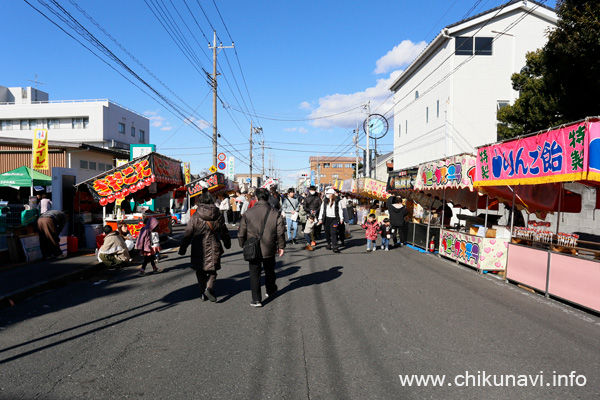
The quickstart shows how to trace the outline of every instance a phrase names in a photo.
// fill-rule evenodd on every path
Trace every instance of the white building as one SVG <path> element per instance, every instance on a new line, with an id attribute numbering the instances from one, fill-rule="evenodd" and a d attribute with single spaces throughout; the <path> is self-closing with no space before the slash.
<path id="1" fill-rule="evenodd" d="M 446 27 L 437 36 L 389 88 L 394 92 L 394 169 L 397 170 L 454 154 L 474 152 L 474 147 L 497 141 L 497 110 L 504 105 L 511 104 L 518 98 L 518 93 L 512 89 L 511 75 L 525 67 L 526 53 L 543 47 L 547 41 L 546 30 L 556 26 L 557 18 L 555 10 L 533 1 L 512 1 L 503 5 Z"/>
<path id="2" fill-rule="evenodd" d="M 130 144 L 140 144 L 149 143 L 149 119 L 144 116 L 108 100 L 66 100 L 50 101 L 48 94 L 31 87 L 25 88 L 9 88 L 0 86 L 0 137 L 4 138 L 21 139 L 29 140 L 33 138 L 34 129 L 41 128 L 48 129 L 48 140 L 58 140 L 65 142 L 84 143 L 100 147 L 129 150 Z"/>

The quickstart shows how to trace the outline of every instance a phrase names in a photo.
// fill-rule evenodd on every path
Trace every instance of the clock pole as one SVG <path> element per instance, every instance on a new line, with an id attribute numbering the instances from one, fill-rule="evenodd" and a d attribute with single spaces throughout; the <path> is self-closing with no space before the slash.
<path id="1" fill-rule="evenodd" d="M 366 148 L 365 173 L 365 177 L 370 177 L 371 175 L 371 167 L 370 158 L 371 158 L 369 146 L 370 138 L 370 101 L 368 101 L 367 104 L 367 110 L 366 133 Z"/>

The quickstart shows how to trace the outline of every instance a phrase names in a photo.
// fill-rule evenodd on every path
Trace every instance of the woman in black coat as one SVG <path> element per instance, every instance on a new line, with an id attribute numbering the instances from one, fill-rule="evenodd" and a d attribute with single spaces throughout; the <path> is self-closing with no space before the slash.
<path id="1" fill-rule="evenodd" d="M 216 302 L 216 296 L 213 290 L 213 286 L 217 275 L 217 271 L 221 268 L 220 261 L 221 256 L 224 252 L 220 242 L 222 241 L 226 249 L 231 248 L 231 239 L 222 214 L 216 206 L 214 198 L 208 193 L 202 193 L 199 197 L 197 210 L 192 217 L 185 230 L 184 237 L 179 250 L 179 255 L 185 255 L 188 246 L 191 244 L 191 268 L 195 270 L 200 288 L 202 301 L 208 299 L 213 302 Z"/>

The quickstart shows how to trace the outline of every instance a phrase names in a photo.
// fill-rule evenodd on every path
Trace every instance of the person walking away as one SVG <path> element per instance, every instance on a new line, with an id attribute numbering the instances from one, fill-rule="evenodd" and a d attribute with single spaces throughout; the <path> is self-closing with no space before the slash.
<path id="1" fill-rule="evenodd" d="M 281 210 L 281 196 L 278 192 L 277 190 L 277 186 L 274 185 L 270 187 L 270 196 L 268 201 L 271 207 L 277 209 L 277 210 Z"/>
<path id="2" fill-rule="evenodd" d="M 113 231 L 112 227 L 108 225 L 103 226 L 103 231 L 105 234 L 104 241 L 98 252 L 98 258 L 106 267 L 120 269 L 127 263 L 132 261 L 132 260 L 123 237 L 119 231 Z"/>
<path id="3" fill-rule="evenodd" d="M 66 257 L 60 249 L 60 232 L 62 231 L 68 220 L 67 214 L 60 210 L 50 210 L 40 215 L 37 222 L 41 250 L 43 258 L 64 258 Z"/>
<path id="4" fill-rule="evenodd" d="M 242 195 L 240 191 L 236 191 L 235 198 L 236 203 L 237 207 L 237 213 L 236 220 L 239 222 L 241 219 L 241 212 L 243 205 L 244 201 L 246 201 L 245 195 Z"/>
<path id="5" fill-rule="evenodd" d="M 405 221 L 407 214 L 407 208 L 403 205 L 401 196 L 390 196 L 386 201 L 392 231 L 393 245 L 402 247 L 406 242 L 404 225 L 405 227 Z"/>
<path id="6" fill-rule="evenodd" d="M 229 224 L 229 220 L 228 215 L 230 208 L 229 197 L 225 194 L 222 199 L 219 206 L 219 210 L 220 210 L 224 218 L 224 222 L 225 224 Z"/>
<path id="7" fill-rule="evenodd" d="M 339 195 L 339 202 L 342 210 L 343 218 L 343 223 L 340 223 L 338 230 L 338 235 L 341 245 L 341 246 L 345 246 L 345 239 L 350 236 L 346 232 L 346 225 L 349 221 L 347 207 L 347 200 L 346 196 L 338 191 L 335 193 Z"/>
<path id="8" fill-rule="evenodd" d="M 367 241 L 367 252 L 370 252 L 372 247 L 372 251 L 376 251 L 376 242 L 378 234 L 379 228 L 379 224 L 377 223 L 376 216 L 373 212 L 367 217 L 367 221 L 360 226 L 366 230 L 365 234 Z"/>
<path id="9" fill-rule="evenodd" d="M 317 217 L 317 215 L 321 207 L 322 201 L 320 197 L 316 192 L 315 186 L 309 186 L 309 194 L 307 195 L 303 205 L 304 209 L 308 215 L 315 215 L 315 220 Z M 315 224 L 313 229 L 312 242 L 310 243 L 313 247 L 316 245 L 315 240 L 320 234 L 321 229 L 321 225 Z"/>
<path id="10" fill-rule="evenodd" d="M 239 245 L 243 248 L 245 243 L 248 239 L 261 237 L 260 241 L 261 257 L 257 260 L 249 261 L 249 269 L 252 301 L 250 306 L 257 307 L 262 307 L 262 297 L 260 280 L 261 270 L 261 265 L 264 270 L 265 276 L 265 286 L 267 298 L 273 296 L 277 290 L 276 282 L 275 263 L 275 255 L 283 256 L 286 243 L 285 240 L 285 230 L 283 220 L 279 211 L 270 207 L 268 202 L 270 194 L 265 188 L 259 188 L 254 192 L 257 199 L 256 204 L 245 213 L 240 224 L 238 232 L 238 237 Z M 260 235 L 264 225 L 264 231 L 262 237 Z"/>
<path id="11" fill-rule="evenodd" d="M 346 210 L 347 208 L 348 218 L 348 224 L 353 225 L 355 222 L 355 218 L 354 213 L 355 213 L 353 200 L 351 199 L 346 199 L 347 201 Z"/>
<path id="12" fill-rule="evenodd" d="M 311 244 L 311 242 L 314 242 L 313 236 L 314 234 L 314 226 L 316 223 L 315 216 L 311 214 L 312 215 L 308 215 L 304 229 L 304 233 L 306 242 L 305 250 L 314 251 L 314 247 Z"/>
<path id="13" fill-rule="evenodd" d="M 391 227 L 389 218 L 384 218 L 383 220 L 383 224 L 380 225 L 380 232 L 382 240 L 382 247 L 381 245 L 382 250 L 389 251 L 389 244 L 391 237 L 391 233 L 392 229 Z"/>
<path id="14" fill-rule="evenodd" d="M 158 226 L 158 220 L 154 217 L 150 217 L 142 228 L 136 241 L 136 247 L 144 258 L 142 266 L 138 269 L 138 274 L 141 276 L 147 275 L 145 271 L 148 263 L 151 264 L 154 273 L 159 273 L 164 271 L 157 267 L 155 261 L 155 252 L 152 246 L 152 233 Z"/>
<path id="15" fill-rule="evenodd" d="M 186 228 L 182 242 L 179 249 L 179 255 L 185 255 L 187 247 L 191 245 L 191 268 L 195 270 L 202 301 L 208 299 L 212 302 L 216 302 L 217 298 L 213 288 L 217 275 L 217 271 L 221 269 L 221 257 L 224 252 L 221 241 L 227 250 L 231 248 L 231 239 L 222 214 L 213 203 L 212 196 L 208 193 L 199 196 L 199 202 L 197 211 L 192 217 Z"/>
<path id="16" fill-rule="evenodd" d="M 299 204 L 298 200 L 294 196 L 294 189 L 290 188 L 287 193 L 282 199 L 282 211 L 285 215 L 286 221 L 288 242 L 293 244 L 297 244 L 296 240 L 298 228 L 298 218 Z M 291 233 L 293 230 L 293 235 Z"/>
<path id="17" fill-rule="evenodd" d="M 337 253 L 341 252 L 340 251 L 337 238 L 338 226 L 343 223 L 343 213 L 334 189 L 331 188 L 326 190 L 326 199 L 322 204 L 319 212 L 318 223 L 319 225 L 324 224 L 325 232 L 327 243 L 327 249 Z"/>
<path id="18" fill-rule="evenodd" d="M 234 196 L 229 197 L 230 207 L 232 218 L 231 224 L 234 226 L 236 226 L 237 220 L 237 204 L 236 200 Z"/>
<path id="19" fill-rule="evenodd" d="M 40 214 L 42 214 L 52 209 L 52 202 L 48 197 L 48 195 L 44 193 L 40 201 Z"/>

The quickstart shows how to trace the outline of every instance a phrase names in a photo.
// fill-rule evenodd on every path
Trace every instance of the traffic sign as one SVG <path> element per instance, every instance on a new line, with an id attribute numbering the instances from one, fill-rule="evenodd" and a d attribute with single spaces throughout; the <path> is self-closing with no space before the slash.
<path id="1" fill-rule="evenodd" d="M 249 178 L 247 178 L 246 181 L 247 183 L 251 183 L 251 179 Z"/>
<path id="2" fill-rule="evenodd" d="M 210 167 L 209 171 L 212 173 L 216 173 L 217 171 L 217 167 L 215 167 L 214 165 Z"/>
<path id="3" fill-rule="evenodd" d="M 226 169 L 226 163 L 221 161 L 222 162 L 219 162 L 217 166 L 219 170 L 223 170 Z"/>
<path id="4" fill-rule="evenodd" d="M 218 158 L 219 161 L 225 161 L 226 157 L 227 156 L 223 153 L 219 153 L 217 158 Z"/>

